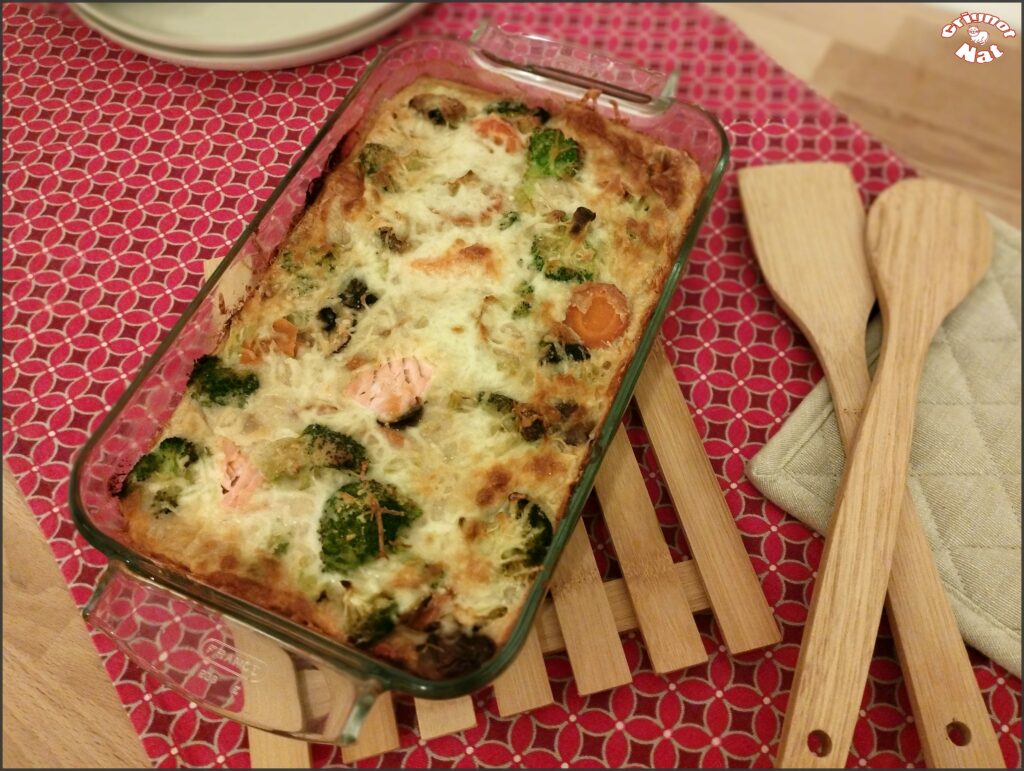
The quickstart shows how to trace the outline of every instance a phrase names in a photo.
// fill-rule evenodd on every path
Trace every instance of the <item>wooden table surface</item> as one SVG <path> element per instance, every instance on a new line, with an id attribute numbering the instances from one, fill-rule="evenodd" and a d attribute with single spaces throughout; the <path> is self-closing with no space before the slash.
<path id="1" fill-rule="evenodd" d="M 939 35 L 940 28 L 956 13 L 924 6 L 817 4 L 713 4 L 714 9 L 735 21 L 749 37 L 924 173 L 952 181 L 972 191 L 987 209 L 1020 227 L 1021 185 L 1021 119 L 1020 44 L 1013 39 L 1004 47 L 1005 58 L 988 65 L 969 65 L 955 58 L 950 43 Z M 3 482 L 3 627 L 3 765 L 39 767 L 137 767 L 147 765 L 146 757 L 94 649 L 44 539 L 5 464 Z"/>

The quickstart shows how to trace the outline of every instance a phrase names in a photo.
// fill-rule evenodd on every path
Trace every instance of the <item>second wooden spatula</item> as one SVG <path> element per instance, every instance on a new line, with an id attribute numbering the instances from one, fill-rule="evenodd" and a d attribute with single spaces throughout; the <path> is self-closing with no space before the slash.
<path id="1" fill-rule="evenodd" d="M 741 196 L 755 251 L 767 282 L 778 302 L 810 341 L 828 380 L 844 448 L 851 449 L 870 384 L 865 348 L 865 328 L 875 297 L 864 245 L 865 217 L 861 198 L 848 168 L 830 163 L 776 164 L 739 171 Z M 903 493 L 888 593 L 889 616 L 927 762 L 933 767 L 989 767 L 1002 765 L 1001 753 L 917 514 L 908 493 Z M 801 719 L 798 726 L 791 721 L 779 765 L 808 762 L 839 767 L 845 762 L 863 688 L 863 680 L 848 681 L 845 693 L 834 694 L 830 708 L 817 715 L 813 726 Z M 813 752 L 807 745 L 807 733 L 814 733 Z"/>

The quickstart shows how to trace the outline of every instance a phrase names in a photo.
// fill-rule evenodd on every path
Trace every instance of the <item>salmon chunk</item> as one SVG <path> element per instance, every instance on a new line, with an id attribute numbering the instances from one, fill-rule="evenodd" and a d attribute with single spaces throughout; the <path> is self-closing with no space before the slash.
<path id="1" fill-rule="evenodd" d="M 364 370 L 356 375 L 345 390 L 345 395 L 374 412 L 380 422 L 389 425 L 402 422 L 417 414 L 422 409 L 423 397 L 431 380 L 433 369 L 428 365 L 413 356 L 390 360 L 377 368 Z"/>
<path id="2" fill-rule="evenodd" d="M 225 466 L 221 481 L 221 486 L 223 494 L 222 503 L 231 508 L 239 508 L 244 506 L 264 481 L 263 475 L 249 460 L 235 444 L 226 438 L 222 438 L 221 443 L 225 456 Z"/>

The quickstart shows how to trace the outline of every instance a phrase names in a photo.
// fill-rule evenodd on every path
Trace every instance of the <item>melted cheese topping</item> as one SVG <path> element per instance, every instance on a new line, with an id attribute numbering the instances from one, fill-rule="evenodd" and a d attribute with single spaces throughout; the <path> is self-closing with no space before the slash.
<path id="1" fill-rule="evenodd" d="M 130 534 L 141 549 L 342 640 L 349 640 L 429 677 L 453 676 L 467 657 L 485 658 L 508 636 L 538 563 L 520 558 L 533 532 L 513 513 L 527 501 L 556 526 L 671 265 L 704 182 L 691 159 L 599 117 L 588 104 L 562 105 L 546 123 L 530 109 L 495 111 L 499 97 L 445 82 L 418 81 L 382 105 L 357 146 L 327 178 L 319 196 L 293 229 L 255 293 L 236 314 L 215 355 L 236 373 L 256 374 L 260 387 L 239 403 L 211 404 L 190 387 L 161 436 L 189 439 L 198 449 L 169 512 L 152 513 L 153 480 L 128 481 L 124 498 Z M 342 488 L 362 479 L 389 485 L 422 513 L 403 522 L 396 537 L 359 565 L 339 570 L 326 564 L 320 522 Z M 314 424 L 350 437 L 366 450 L 362 466 L 278 473 L 287 446 Z M 571 298 L 591 283 L 609 284 L 629 307 L 610 328 L 619 336 L 589 350 L 565 320 Z M 562 176 L 538 173 L 531 136 L 554 129 L 577 147 L 583 162 Z M 388 621 L 369 638 L 355 627 L 383 606 Z M 561 281 L 552 263 L 578 272 Z"/>

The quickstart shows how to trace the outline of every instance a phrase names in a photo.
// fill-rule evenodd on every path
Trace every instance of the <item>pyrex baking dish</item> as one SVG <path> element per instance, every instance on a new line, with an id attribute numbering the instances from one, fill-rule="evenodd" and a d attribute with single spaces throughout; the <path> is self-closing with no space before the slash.
<path id="1" fill-rule="evenodd" d="M 463 695 L 489 683 L 513 660 L 528 633 L 562 551 L 580 515 L 607 446 L 619 424 L 728 160 L 727 139 L 719 121 L 698 107 L 673 100 L 679 77 L 640 69 L 573 46 L 484 26 L 468 42 L 445 39 L 412 39 L 379 55 L 316 135 L 77 457 L 71 475 L 70 500 L 74 521 L 86 539 L 111 560 L 83 614 L 135 662 L 171 688 L 214 711 L 255 727 L 310 740 L 345 744 L 353 740 L 376 697 L 386 689 L 435 700 Z M 235 305 L 268 264 L 293 221 L 319 190 L 319 179 L 363 114 L 422 74 L 501 92 L 520 91 L 527 100 L 547 97 L 578 98 L 589 89 L 600 89 L 599 110 L 628 117 L 630 125 L 665 144 L 690 152 L 707 180 L 706 187 L 657 303 L 553 539 L 552 545 L 508 640 L 495 657 L 467 675 L 443 681 L 426 680 L 368 656 L 277 615 L 194 580 L 133 550 L 124 539 L 122 519 L 112 487 L 144 452 L 173 408 L 196 359 L 212 350 Z"/>

